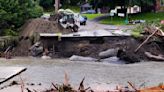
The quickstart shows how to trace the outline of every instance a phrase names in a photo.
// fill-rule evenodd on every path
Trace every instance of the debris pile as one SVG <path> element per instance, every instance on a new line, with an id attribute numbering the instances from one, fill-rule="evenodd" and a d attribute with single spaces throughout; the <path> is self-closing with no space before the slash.
<path id="1" fill-rule="evenodd" d="M 93 89 L 90 87 L 85 87 L 84 82 L 85 78 L 85 76 L 82 80 L 79 85 L 78 89 L 77 89 L 73 87 L 72 86 L 69 82 L 68 76 L 69 75 L 65 74 L 64 83 L 61 85 L 52 83 L 52 84 L 51 88 L 44 91 L 40 91 L 43 92 L 164 92 L 164 85 L 162 84 L 158 85 L 160 86 L 148 87 L 142 88 L 138 88 L 132 83 L 128 81 L 127 84 L 128 82 L 128 86 L 124 87 L 120 85 L 116 86 L 116 88 L 114 89 L 107 90 L 101 89 L 97 89 L 97 90 L 93 88 Z M 23 82 L 21 85 L 20 83 L 21 87 L 22 92 L 23 92 L 24 88 L 25 89 L 29 92 L 41 92 L 34 89 L 32 90 L 29 88 L 25 88 L 25 86 Z M 18 84 L 19 83 L 15 84 L 18 85 Z"/>
<path id="2" fill-rule="evenodd" d="M 144 53 L 146 56 L 148 58 L 152 60 L 159 61 L 163 61 L 164 59 L 164 52 L 163 54 L 164 46 L 163 48 L 164 44 L 163 42 L 164 40 L 164 34 L 163 30 L 158 27 L 154 26 L 147 26 L 144 28 L 144 34 L 143 32 L 144 36 L 141 38 L 143 38 L 143 42 L 139 45 L 138 46 L 135 50 L 134 52 L 137 53 L 141 47 L 142 48 L 145 44 L 146 45 L 145 48 L 148 47 L 146 48 L 150 47 L 149 51 L 147 50 L 144 51 Z"/>

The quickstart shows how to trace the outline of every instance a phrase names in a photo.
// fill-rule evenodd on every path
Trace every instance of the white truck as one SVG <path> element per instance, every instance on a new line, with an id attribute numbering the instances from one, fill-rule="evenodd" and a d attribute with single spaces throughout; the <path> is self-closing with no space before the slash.
<path id="1" fill-rule="evenodd" d="M 62 18 L 61 16 L 61 20 L 60 18 L 59 21 L 62 27 L 63 26 L 65 28 L 71 28 L 73 32 L 77 32 L 80 26 L 82 25 L 86 25 L 87 18 L 82 16 L 78 13 L 74 13 L 72 10 L 68 9 L 64 10 L 65 9 L 61 9 L 57 12 L 60 14 L 61 14 Z"/>

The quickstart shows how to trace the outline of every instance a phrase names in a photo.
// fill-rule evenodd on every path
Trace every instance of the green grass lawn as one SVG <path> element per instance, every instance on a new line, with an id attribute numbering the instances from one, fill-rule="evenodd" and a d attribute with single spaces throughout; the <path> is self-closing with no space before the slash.
<path id="1" fill-rule="evenodd" d="M 83 14 L 81 15 L 85 16 L 90 20 L 91 20 L 100 16 L 105 15 L 103 14 Z"/>
<path id="2" fill-rule="evenodd" d="M 163 20 L 164 20 L 164 12 L 160 12 L 162 13 L 143 13 L 135 15 L 130 15 L 129 18 L 131 20 L 142 20 L 151 21 L 155 21 L 160 20 L 158 21 Z M 126 24 L 125 21 L 126 18 L 121 18 L 117 16 L 116 16 L 112 18 L 110 17 L 109 17 L 100 21 L 100 23 L 104 24 L 119 25 L 125 25 Z"/>

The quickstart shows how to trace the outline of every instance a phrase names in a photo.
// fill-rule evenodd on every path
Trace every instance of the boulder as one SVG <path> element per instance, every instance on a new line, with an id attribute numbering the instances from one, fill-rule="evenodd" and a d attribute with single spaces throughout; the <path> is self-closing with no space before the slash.
<path id="1" fill-rule="evenodd" d="M 69 60 L 72 61 L 97 61 L 97 59 L 90 57 L 86 57 L 74 55 L 70 57 Z"/>
<path id="2" fill-rule="evenodd" d="M 116 56 L 117 56 L 118 48 L 114 48 L 116 49 L 109 49 L 105 51 L 101 52 L 100 52 L 98 56 L 102 59 L 111 57 Z"/>
<path id="3" fill-rule="evenodd" d="M 107 58 L 99 60 L 103 63 L 107 63 L 116 64 L 125 64 L 125 61 L 120 60 L 118 57 L 114 56 L 114 57 Z"/>
<path id="4" fill-rule="evenodd" d="M 117 56 L 120 60 L 124 60 L 126 64 L 136 63 L 141 61 L 139 57 L 133 52 L 126 51 L 121 49 L 119 49 L 117 55 Z"/>
<path id="5" fill-rule="evenodd" d="M 35 44 L 29 49 L 33 57 L 34 55 L 35 57 L 38 56 L 43 53 L 44 49 L 43 50 L 43 46 L 39 45 L 41 44 L 37 42 L 36 44 Z"/>
<path id="6" fill-rule="evenodd" d="M 50 59 L 52 58 L 49 56 L 43 55 L 41 58 L 45 60 Z"/>

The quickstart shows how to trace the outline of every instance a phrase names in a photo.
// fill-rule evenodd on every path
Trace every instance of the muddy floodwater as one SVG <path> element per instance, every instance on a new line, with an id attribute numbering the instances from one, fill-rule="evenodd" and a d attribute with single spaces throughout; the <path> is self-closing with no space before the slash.
<path id="1" fill-rule="evenodd" d="M 132 83 L 136 84 L 137 87 L 142 86 L 158 85 L 160 83 L 164 82 L 164 71 L 163 73 L 164 67 L 164 63 L 162 62 L 142 62 L 134 64 L 123 65 L 117 64 L 104 63 L 92 62 L 86 62 L 70 61 L 67 59 L 62 59 L 44 60 L 37 58 L 27 57 L 25 58 L 16 58 L 9 60 L 4 59 L 0 59 L 0 66 L 16 66 L 27 67 L 27 69 L 23 74 L 22 72 L 21 76 L 25 84 L 28 83 L 33 83 L 37 86 L 40 82 L 42 88 L 49 88 L 52 82 L 56 84 L 57 83 L 62 84 L 64 79 L 64 72 L 67 72 L 69 79 L 70 83 L 74 86 L 77 87 L 84 76 L 85 78 L 85 82 L 83 83 L 87 86 L 90 86 L 96 88 L 102 88 L 107 89 L 119 84 L 122 85 L 128 86 L 127 81 L 133 82 Z M 1 85 L 0 86 L 1 87 L 8 84 L 9 83 L 14 80 L 16 81 L 20 81 L 20 77 L 18 76 L 11 80 Z M 5 90 L 10 89 L 11 91 L 12 87 L 8 87 L 8 88 L 1 90 L 0 91 L 1 92 L 5 92 Z"/>

